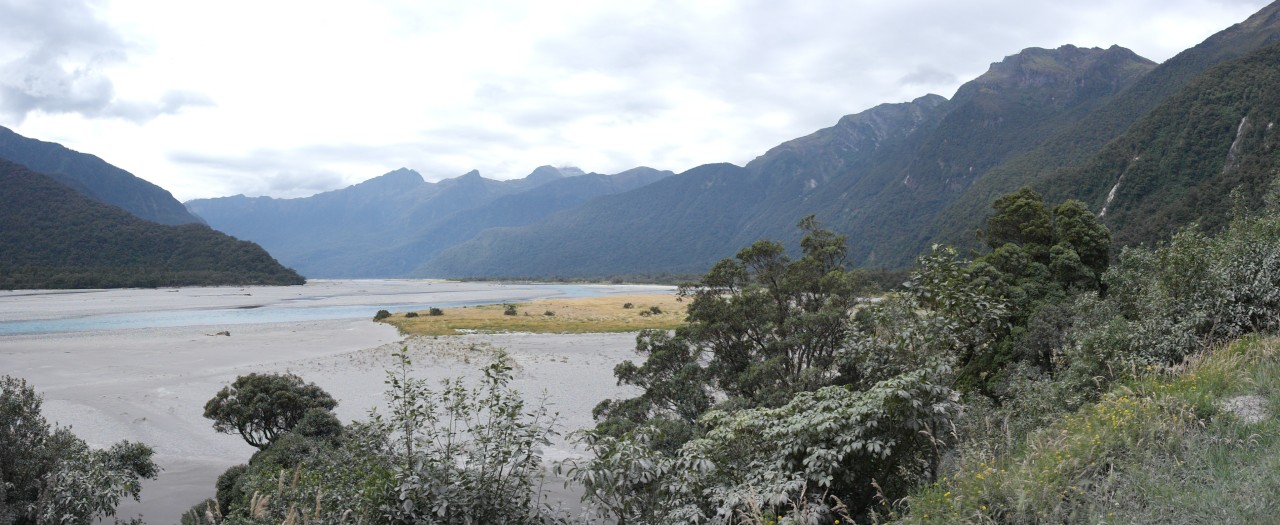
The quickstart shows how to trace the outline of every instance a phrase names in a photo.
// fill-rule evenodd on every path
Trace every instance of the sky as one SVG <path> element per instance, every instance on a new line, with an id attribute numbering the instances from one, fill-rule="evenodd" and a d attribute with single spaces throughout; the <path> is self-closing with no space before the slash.
<path id="1" fill-rule="evenodd" d="M 171 191 L 180 200 L 241 194 L 293 198 L 344 187 L 405 166 L 432 182 L 474 170 L 491 179 L 522 178 L 540 165 L 571 166 L 608 175 L 642 165 L 679 172 L 713 161 L 744 164 L 777 144 L 832 125 L 844 115 L 933 93 L 951 97 L 959 85 L 985 72 L 991 64 L 1028 47 L 1125 47 L 1159 63 L 1268 5 L 1266 0 L 968 0 L 787 0 L 698 1 L 598 0 L 482 1 L 424 0 L 332 1 L 0 0 L 0 124 L 21 134 L 90 153 Z"/>

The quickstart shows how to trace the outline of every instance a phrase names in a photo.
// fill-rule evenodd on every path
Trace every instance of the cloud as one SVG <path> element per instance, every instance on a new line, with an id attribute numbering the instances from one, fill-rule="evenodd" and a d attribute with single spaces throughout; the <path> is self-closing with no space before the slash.
<path id="1" fill-rule="evenodd" d="M 956 75 L 928 65 L 922 65 L 902 77 L 899 81 L 900 85 L 909 86 L 955 85 L 958 80 Z"/>
<path id="2" fill-rule="evenodd" d="M 126 62 L 131 46 L 119 33 L 97 18 L 89 2 L 63 0 L 2 0 L 0 4 L 0 19 L 5 20 L 6 30 L 0 34 L 0 47 L 9 52 L 0 56 L 0 111 L 20 123 L 32 112 L 39 111 L 51 114 L 72 113 L 89 118 L 117 118 L 143 124 L 161 115 L 177 113 L 187 107 L 213 105 L 212 99 L 199 93 L 171 91 L 152 101 L 120 100 L 116 95 L 115 87 L 105 69 Z"/>

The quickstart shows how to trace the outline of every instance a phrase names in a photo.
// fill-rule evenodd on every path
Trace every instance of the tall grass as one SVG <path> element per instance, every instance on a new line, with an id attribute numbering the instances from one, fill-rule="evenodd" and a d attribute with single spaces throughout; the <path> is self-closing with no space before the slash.
<path id="1" fill-rule="evenodd" d="M 1280 514 L 1280 422 L 1273 414 L 1280 400 L 1280 339 L 1249 337 L 1188 360 L 1174 369 L 1146 371 L 1108 391 L 1101 399 L 1030 435 L 1017 450 L 997 458 L 974 450 L 961 455 L 950 474 L 893 507 L 888 516 L 904 523 L 1270 523 Z M 1226 408 L 1228 400 L 1257 395 L 1266 411 L 1261 421 L 1252 421 Z"/>

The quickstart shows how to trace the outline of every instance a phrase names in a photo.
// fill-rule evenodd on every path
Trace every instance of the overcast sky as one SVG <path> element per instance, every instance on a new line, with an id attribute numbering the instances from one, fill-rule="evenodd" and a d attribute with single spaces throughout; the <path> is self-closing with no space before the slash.
<path id="1" fill-rule="evenodd" d="M 0 123 L 22 134 L 97 155 L 169 190 L 181 200 L 239 194 L 299 197 L 352 184 L 404 166 L 434 181 L 476 169 L 491 179 L 518 178 L 546 163 L 611 174 L 641 165 L 679 172 L 707 162 L 745 163 L 777 144 L 834 124 L 840 116 L 934 92 L 949 98 L 960 84 L 985 72 L 989 64 L 1028 47 L 1121 45 L 1159 63 L 1257 11 L 1267 0 L 1008 0 L 652 1 L 351 1 L 225 0 L 219 2 L 0 0 Z"/>

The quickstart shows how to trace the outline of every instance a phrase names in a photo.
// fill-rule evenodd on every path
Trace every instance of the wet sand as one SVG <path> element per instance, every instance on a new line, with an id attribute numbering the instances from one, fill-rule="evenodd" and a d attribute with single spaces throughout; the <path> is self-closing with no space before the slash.
<path id="1" fill-rule="evenodd" d="M 396 363 L 391 352 L 409 346 L 416 376 L 435 380 L 458 376 L 478 378 L 492 348 L 505 348 L 518 365 L 514 385 L 531 401 L 545 393 L 552 409 L 561 413 L 564 431 L 591 425 L 590 410 L 601 399 L 629 395 L 629 390 L 616 386 L 611 370 L 621 360 L 634 358 L 634 334 L 592 334 L 574 335 L 502 334 L 403 339 L 394 328 L 365 319 L 350 319 L 250 324 L 216 325 L 0 336 L 0 373 L 24 378 L 44 396 L 44 416 L 72 429 L 93 446 L 106 446 L 123 439 L 145 442 L 156 450 L 155 460 L 165 469 L 157 480 L 144 484 L 142 502 L 121 505 L 121 516 L 143 515 L 148 524 L 176 523 L 181 513 L 213 493 L 216 477 L 229 466 L 246 462 L 255 450 L 236 436 L 216 433 L 202 414 L 204 403 L 238 376 L 252 372 L 292 372 L 320 386 L 339 400 L 338 415 L 344 421 L 366 418 L 370 409 L 383 406 L 384 372 Z M 131 300 L 125 292 L 121 309 L 190 308 L 193 301 L 172 300 L 154 290 L 139 290 Z M 60 305 L 36 307 L 30 297 L 21 299 L 39 315 L 57 315 L 76 305 L 71 292 L 46 295 Z M 544 452 L 546 461 L 560 460 L 578 453 L 562 439 Z M 13 310 L 19 307 L 12 297 L 0 297 L 0 319 L 22 319 Z M 214 294 L 222 289 L 197 289 L 219 304 L 236 303 L 246 296 Z M 110 307 L 79 302 L 83 309 L 114 313 Z M 283 297 L 298 287 L 271 290 Z M 330 300 L 359 302 L 353 295 Z M 231 336 L 208 335 L 227 330 Z M 383 291 L 395 293 L 394 284 Z"/>

